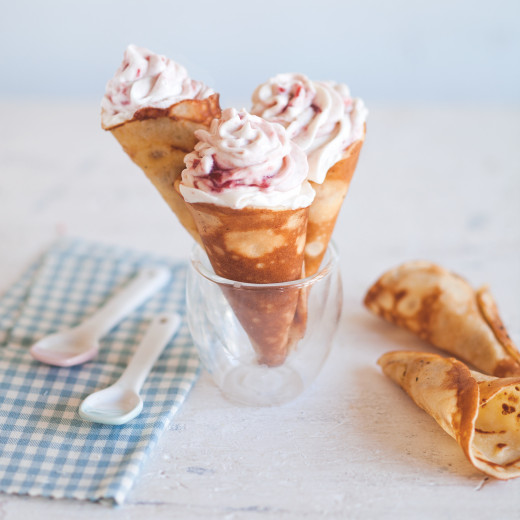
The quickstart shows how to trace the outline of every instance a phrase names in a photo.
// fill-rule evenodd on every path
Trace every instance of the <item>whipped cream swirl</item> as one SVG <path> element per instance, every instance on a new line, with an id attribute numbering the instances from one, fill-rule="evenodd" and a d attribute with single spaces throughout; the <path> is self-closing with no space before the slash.
<path id="1" fill-rule="evenodd" d="M 183 66 L 162 55 L 157 55 L 146 49 L 130 44 L 125 51 L 123 61 L 113 77 L 107 84 L 105 94 L 101 104 L 101 116 L 103 128 L 108 129 L 132 119 L 135 113 L 140 109 L 145 107 L 160 108 L 167 108 L 174 104 L 187 99 L 203 99 L 211 95 L 215 92 L 200 82 L 190 79 L 186 70 Z"/>
<path id="2" fill-rule="evenodd" d="M 314 198 L 315 192 L 306 180 L 308 171 L 307 159 L 300 147 L 290 140 L 282 126 L 250 114 L 244 110 L 240 111 L 231 108 L 223 111 L 220 119 L 213 120 L 209 130 L 198 130 L 194 133 L 199 140 L 194 150 L 185 157 L 186 168 L 183 172 L 180 190 L 185 200 L 190 203 L 203 202 L 240 209 L 246 207 L 259 207 L 293 209 L 309 206 Z"/>
<path id="3" fill-rule="evenodd" d="M 282 124 L 286 129 L 289 136 L 307 153 L 309 164 L 309 180 L 322 184 L 329 168 L 341 159 L 342 154 L 349 145 L 363 137 L 366 118 L 368 112 L 361 99 L 353 99 L 347 86 L 330 81 L 310 81 L 305 75 L 288 73 L 277 75 L 258 87 L 253 94 L 252 99 L 253 104 L 251 112 L 270 121 Z"/>

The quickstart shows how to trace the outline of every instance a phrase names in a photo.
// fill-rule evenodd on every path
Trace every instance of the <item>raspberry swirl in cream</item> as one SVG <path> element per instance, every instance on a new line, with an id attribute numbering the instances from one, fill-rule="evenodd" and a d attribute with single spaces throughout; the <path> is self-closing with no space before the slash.
<path id="1" fill-rule="evenodd" d="M 106 92 L 101 105 L 102 110 L 101 115 L 103 128 L 107 129 L 118 125 L 131 119 L 138 110 L 145 107 L 160 108 L 167 108 L 183 100 L 190 99 L 203 99 L 212 95 L 213 91 L 200 82 L 190 79 L 185 68 L 181 65 L 164 56 L 155 54 L 148 50 L 130 44 L 125 51 L 123 62 L 111 80 L 107 83 Z"/>
<path id="2" fill-rule="evenodd" d="M 223 111 L 220 119 L 213 120 L 209 130 L 197 130 L 195 134 L 199 140 L 194 151 L 185 157 L 186 168 L 183 172 L 180 190 L 185 200 L 190 203 L 204 202 L 240 209 L 246 207 L 278 207 L 294 209 L 309 206 L 314 198 L 314 191 L 306 180 L 308 169 L 305 153 L 293 142 L 289 139 L 285 130 L 282 126 L 250 114 L 244 110 L 240 111 L 231 108 Z"/>
<path id="3" fill-rule="evenodd" d="M 309 180 L 319 183 L 323 182 L 329 168 L 339 160 L 348 146 L 363 137 L 367 111 L 362 99 L 353 99 L 347 86 L 333 82 L 311 81 L 303 74 L 279 74 L 258 87 L 252 95 L 253 106 L 251 112 L 270 121 L 280 123 L 285 127 L 290 138 L 300 145 L 307 154 L 309 163 Z"/>

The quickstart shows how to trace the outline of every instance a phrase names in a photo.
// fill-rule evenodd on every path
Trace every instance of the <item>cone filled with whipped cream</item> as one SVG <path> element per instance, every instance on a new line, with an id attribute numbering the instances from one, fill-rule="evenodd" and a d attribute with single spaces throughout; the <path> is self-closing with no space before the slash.
<path id="1" fill-rule="evenodd" d="M 252 97 L 253 106 L 251 112 L 270 121 L 278 123 L 285 127 L 290 138 L 300 146 L 307 154 L 309 165 L 308 179 L 316 193 L 316 197 L 310 207 L 307 229 L 305 252 L 305 276 L 311 276 L 317 272 L 325 254 L 343 202 L 350 185 L 364 140 L 367 111 L 362 100 L 352 98 L 346 85 L 328 81 L 311 81 L 304 74 L 278 74 L 257 88 Z"/>
<path id="2" fill-rule="evenodd" d="M 444 430 L 457 441 L 473 466 L 484 473 L 495 478 L 504 480 L 520 477 L 520 377 L 500 378 L 485 375 L 471 370 L 461 362 L 453 358 L 444 358 L 439 355 L 405 351 L 398 351 L 385 354 L 377 361 L 384 373 L 402 388 L 418 406 L 431 415 Z"/>
<path id="3" fill-rule="evenodd" d="M 194 133 L 197 129 L 208 128 L 211 121 L 220 115 L 219 96 L 201 82 L 190 79 L 185 68 L 164 56 L 155 54 L 146 49 L 130 45 L 125 52 L 123 62 L 107 85 L 101 108 L 102 127 L 114 135 L 128 155 L 143 171 L 175 214 L 185 229 L 200 243 L 200 238 L 193 220 L 182 199 L 174 188 L 174 184 L 184 168 L 184 156 L 193 150 L 196 140 Z"/>
<path id="4" fill-rule="evenodd" d="M 213 121 L 209 130 L 200 130 L 195 133 L 199 140 L 194 151 L 185 157 L 186 168 L 177 187 L 192 214 L 206 252 L 216 274 L 230 280 L 247 284 L 268 284 L 298 280 L 302 277 L 308 210 L 315 194 L 307 180 L 307 162 L 304 152 L 288 138 L 283 127 L 242 111 L 225 109 L 220 119 Z M 288 353 L 289 335 L 299 296 L 299 290 L 291 287 L 266 291 L 253 287 L 239 292 L 228 287 L 223 290 L 236 316 L 250 339 L 259 363 L 271 366 L 282 365 Z"/>
<path id="5" fill-rule="evenodd" d="M 364 140 L 367 111 L 362 100 L 352 98 L 346 85 L 328 81 L 312 81 L 303 74 L 286 73 L 277 75 L 257 87 L 252 96 L 252 113 L 284 126 L 290 138 L 304 150 L 308 158 L 309 167 L 308 180 L 317 194 L 309 209 L 304 258 L 305 266 L 305 276 L 311 276 L 317 273 L 329 244 L 341 207 L 349 188 Z M 290 342 L 294 345 L 304 336 L 307 324 L 308 290 L 302 289 L 293 322 Z"/>

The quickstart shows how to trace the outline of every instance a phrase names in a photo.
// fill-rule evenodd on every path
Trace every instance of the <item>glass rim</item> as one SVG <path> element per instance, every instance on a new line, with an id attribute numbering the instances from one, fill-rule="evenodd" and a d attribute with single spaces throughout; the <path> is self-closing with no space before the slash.
<path id="1" fill-rule="evenodd" d="M 312 285 L 323 278 L 327 276 L 338 262 L 338 254 L 337 247 L 331 239 L 325 253 L 324 258 L 325 262 L 316 273 L 308 277 L 290 281 L 271 283 L 253 283 L 236 281 L 222 277 L 214 273 L 213 269 L 206 267 L 200 257 L 202 253 L 209 264 L 209 260 L 206 253 L 202 247 L 196 242 L 193 246 L 190 257 L 191 266 L 202 276 L 212 282 L 222 285 L 228 286 L 235 289 L 259 289 L 264 290 L 268 288 L 276 289 L 280 289 L 289 287 L 294 288 L 303 288 Z"/>

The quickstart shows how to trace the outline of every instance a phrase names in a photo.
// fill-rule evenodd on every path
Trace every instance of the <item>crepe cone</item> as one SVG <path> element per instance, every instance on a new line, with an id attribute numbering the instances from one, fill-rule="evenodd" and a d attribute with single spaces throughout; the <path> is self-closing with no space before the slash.
<path id="1" fill-rule="evenodd" d="M 257 284 L 268 284 L 296 280 L 301 278 L 308 208 L 292 210 L 274 210 L 263 208 L 244 208 L 239 210 L 205 203 L 187 203 L 196 224 L 209 259 L 216 274 L 234 281 Z M 298 288 L 274 288 L 267 290 L 257 287 L 237 289 L 226 285 L 223 290 L 238 319 L 248 335 L 257 354 L 259 363 L 274 366 L 280 365 L 286 359 L 290 328 L 294 316 L 299 294 Z"/>
<path id="2" fill-rule="evenodd" d="M 382 356 L 378 362 L 384 373 L 403 388 L 418 406 L 430 414 L 447 433 L 455 438 L 474 467 L 488 475 L 503 480 L 520 477 L 520 377 L 510 378 L 495 378 L 470 370 L 462 363 L 452 358 L 445 359 L 438 355 L 413 352 L 391 352 Z"/>
<path id="3" fill-rule="evenodd" d="M 335 226 L 336 221 L 356 167 L 360 152 L 364 141 L 364 137 L 348 147 L 341 160 L 334 164 L 328 171 L 324 182 L 320 184 L 310 181 L 316 193 L 315 199 L 310 207 L 307 228 L 305 252 L 305 276 L 313 276 L 319 269 L 328 246 Z M 302 288 L 296 310 L 291 332 L 291 345 L 296 344 L 305 334 L 307 324 L 308 300 L 308 290 Z"/>
<path id="4" fill-rule="evenodd" d="M 197 242 L 201 243 L 195 224 L 182 198 L 174 189 L 174 183 L 185 167 L 184 160 L 185 155 L 193 150 L 197 140 L 194 134 L 195 130 L 208 127 L 213 119 L 220 116 L 219 98 L 218 93 L 201 100 L 185 100 L 175 104 L 166 109 L 144 108 L 136 112 L 133 119 L 117 126 L 108 128 L 116 138 L 130 157 L 144 172 L 176 215 L 181 223 Z"/>
<path id="5" fill-rule="evenodd" d="M 364 137 L 349 146 L 345 151 L 341 160 L 334 164 L 328 171 L 323 184 L 310 182 L 316 192 L 316 196 L 310 207 L 305 252 L 305 272 L 307 277 L 317 273 L 327 248 L 339 213 L 344 199 L 348 191 L 351 180 L 355 170 L 364 139 Z"/>
<path id="6" fill-rule="evenodd" d="M 466 280 L 432 263 L 424 261 L 414 261 L 405 263 L 387 272 L 370 288 L 365 297 L 364 303 L 372 312 L 397 325 L 412 331 L 439 348 L 468 362 L 482 372 L 499 377 L 520 375 L 520 354 L 509 337 L 499 315 L 495 302 L 486 286 L 476 292 Z"/>

